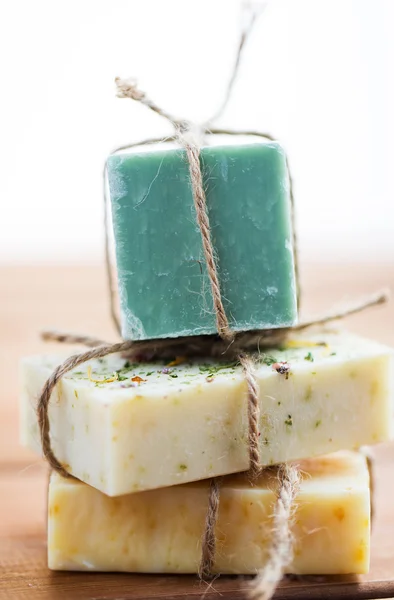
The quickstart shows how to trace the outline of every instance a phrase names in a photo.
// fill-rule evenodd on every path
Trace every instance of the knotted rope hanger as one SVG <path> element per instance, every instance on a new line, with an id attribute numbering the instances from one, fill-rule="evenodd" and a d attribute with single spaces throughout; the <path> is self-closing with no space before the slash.
<path id="1" fill-rule="evenodd" d="M 141 103 L 171 123 L 175 133 L 164 140 L 178 142 L 185 149 L 188 162 L 197 222 L 200 229 L 207 270 L 211 286 L 218 336 L 201 336 L 168 340 L 125 341 L 114 344 L 108 344 L 99 339 L 48 332 L 43 334 L 44 339 L 67 343 L 80 343 L 94 348 L 69 358 L 55 370 L 45 384 L 38 402 L 37 412 L 44 455 L 51 467 L 65 477 L 71 476 L 54 455 L 51 446 L 48 406 L 52 392 L 62 377 L 76 367 L 88 361 L 115 353 L 152 351 L 158 356 L 174 353 L 174 349 L 187 355 L 203 354 L 216 356 L 225 354 L 237 358 L 243 369 L 248 391 L 250 478 L 255 478 L 260 471 L 259 448 L 259 411 L 258 390 L 252 358 L 246 351 L 258 349 L 259 345 L 277 344 L 285 338 L 290 331 L 298 331 L 310 326 L 330 321 L 385 301 L 388 297 L 383 293 L 379 293 L 353 306 L 315 320 L 302 323 L 292 328 L 234 334 L 230 328 L 227 316 L 223 306 L 217 269 L 217 258 L 212 244 L 209 221 L 200 163 L 200 144 L 203 136 L 220 135 L 239 135 L 256 136 L 271 140 L 276 139 L 269 134 L 253 131 L 237 131 L 213 128 L 212 123 L 225 111 L 238 75 L 242 52 L 258 15 L 254 11 L 242 33 L 234 66 L 222 105 L 210 122 L 198 127 L 188 121 L 175 118 L 152 101 L 145 93 L 138 89 L 134 80 L 115 79 L 119 97 L 132 99 Z M 292 548 L 289 525 L 292 505 L 298 489 L 299 482 L 297 469 L 289 465 L 279 467 L 273 522 L 271 546 L 268 560 L 264 568 L 252 583 L 251 596 L 256 600 L 266 600 L 271 597 L 282 576 L 283 570 L 291 560 Z M 202 578 L 210 576 L 214 562 L 216 541 L 215 530 L 219 505 L 219 477 L 210 481 L 206 522 L 202 543 L 202 554 L 199 572 Z M 105 242 L 108 283 L 110 294 L 111 315 L 119 334 L 120 326 L 115 300 L 116 294 L 111 266 L 105 168 L 104 174 L 105 228 L 106 235 Z M 164 141 L 160 138 L 152 138 L 117 148 L 114 152 Z M 298 284 L 298 264 L 294 237 L 296 278 Z M 294 205 L 292 182 L 289 171 L 291 204 Z M 293 219 L 293 236 L 295 229 Z"/>

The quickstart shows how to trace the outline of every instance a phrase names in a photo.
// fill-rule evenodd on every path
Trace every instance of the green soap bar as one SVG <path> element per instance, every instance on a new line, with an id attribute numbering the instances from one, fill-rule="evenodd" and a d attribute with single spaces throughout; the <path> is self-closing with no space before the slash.
<path id="1" fill-rule="evenodd" d="M 128 339 L 145 339 L 212 334 L 217 331 L 210 285 L 205 263 L 200 232 L 196 222 L 188 165 L 184 149 L 110 155 L 107 164 L 115 242 L 123 338 Z M 296 289 L 288 176 L 284 151 L 278 143 L 257 143 L 259 144 L 202 148 L 200 158 L 214 247 L 216 252 L 222 298 L 231 329 L 238 331 L 292 326 L 297 319 Z"/>

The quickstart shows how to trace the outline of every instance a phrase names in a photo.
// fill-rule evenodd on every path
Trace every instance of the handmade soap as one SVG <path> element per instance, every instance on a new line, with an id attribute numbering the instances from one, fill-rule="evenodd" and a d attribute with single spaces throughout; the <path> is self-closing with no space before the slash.
<path id="1" fill-rule="evenodd" d="M 202 246 L 201 235 L 197 225 L 191 189 L 189 170 L 184 149 L 112 155 L 107 162 L 115 242 L 123 338 L 142 339 L 210 334 L 217 332 L 211 292 Z M 288 177 L 284 152 L 278 143 L 259 143 L 241 146 L 207 147 L 202 149 L 201 162 L 214 248 L 216 254 L 224 306 L 233 330 L 248 330 L 289 326 L 296 321 L 296 292 Z"/>
<path id="2" fill-rule="evenodd" d="M 73 475 L 111 496 L 173 485 L 245 470 L 249 467 L 248 443 L 247 388 L 241 368 L 234 363 L 181 363 L 182 359 L 175 360 L 175 365 L 128 363 L 120 357 L 109 357 L 79 368 L 64 377 L 51 397 L 49 412 L 52 446 L 57 457 Z M 260 356 L 255 370 L 260 390 L 260 455 L 263 466 L 376 443 L 390 439 L 393 429 L 393 357 L 391 349 L 349 334 L 324 334 L 290 340 L 287 349 L 268 351 Z M 37 452 L 41 451 L 35 406 L 44 382 L 61 359 L 46 356 L 27 358 L 22 363 L 22 441 Z"/>
<path id="3" fill-rule="evenodd" d="M 164 573 L 196 573 L 201 555 L 201 541 L 207 508 L 208 485 L 206 481 L 112 498 L 74 479 L 64 479 L 54 473 L 50 479 L 49 493 L 48 560 L 50 569 L 62 570 L 122 571 Z M 370 531 L 370 497 L 368 471 L 364 457 L 357 453 L 343 452 L 301 462 L 302 482 L 296 501 L 292 527 L 294 539 L 294 560 L 286 571 L 298 574 L 330 574 L 367 573 L 369 566 Z M 273 503 L 276 484 L 275 473 L 264 473 L 252 487 L 244 475 L 225 477 L 221 485 L 218 521 L 216 527 L 217 547 L 214 572 L 238 574 L 252 574 L 264 566 L 271 537 Z"/>

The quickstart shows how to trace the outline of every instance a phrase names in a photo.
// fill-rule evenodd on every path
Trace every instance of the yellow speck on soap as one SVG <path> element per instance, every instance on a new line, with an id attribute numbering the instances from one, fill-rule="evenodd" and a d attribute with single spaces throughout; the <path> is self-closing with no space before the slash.
<path id="1" fill-rule="evenodd" d="M 122 547 L 122 553 L 124 554 L 128 554 L 129 549 L 128 545 L 124 544 Z"/>
<path id="2" fill-rule="evenodd" d="M 374 404 L 379 393 L 380 389 L 379 381 L 375 380 L 371 382 L 369 393 L 370 391 L 371 400 L 370 398 L 371 404 Z"/>
<path id="3" fill-rule="evenodd" d="M 92 369 L 90 365 L 89 365 L 87 369 L 87 373 L 88 377 L 89 380 L 94 383 L 111 383 L 118 380 L 118 375 L 115 371 L 112 377 L 101 379 L 102 380 L 92 378 Z"/>
<path id="4" fill-rule="evenodd" d="M 225 512 L 229 511 L 230 507 L 230 505 L 229 501 L 225 500 L 221 500 L 220 504 L 221 508 L 222 511 Z"/>
<path id="5" fill-rule="evenodd" d="M 341 506 L 337 507 L 333 510 L 335 517 L 340 521 L 342 521 L 345 517 L 345 511 L 343 507 Z"/>
<path id="6" fill-rule="evenodd" d="M 313 347 L 321 347 L 328 348 L 328 344 L 325 342 L 317 342 L 302 340 L 288 340 L 285 345 L 286 348 L 290 348 L 299 349 Z"/>
<path id="7" fill-rule="evenodd" d="M 177 366 L 187 361 L 187 357 L 183 356 L 178 356 L 166 366 L 170 367 Z"/>
<path id="8" fill-rule="evenodd" d="M 365 547 L 363 542 L 362 545 L 356 550 L 355 555 L 355 560 L 361 562 L 363 562 L 365 559 Z"/>

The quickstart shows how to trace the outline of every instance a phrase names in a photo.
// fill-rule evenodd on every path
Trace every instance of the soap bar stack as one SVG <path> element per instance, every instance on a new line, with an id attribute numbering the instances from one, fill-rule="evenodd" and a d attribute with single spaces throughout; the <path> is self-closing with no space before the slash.
<path id="1" fill-rule="evenodd" d="M 370 529 L 370 492 L 368 468 L 357 448 L 389 440 L 393 432 L 393 355 L 388 348 L 346 333 L 326 332 L 288 336 L 279 347 L 260 350 L 254 366 L 259 392 L 259 452 L 261 467 L 269 466 L 252 485 L 249 479 L 248 387 L 238 361 L 214 360 L 208 357 L 174 356 L 172 360 L 139 360 L 113 355 L 84 364 L 65 375 L 55 389 L 48 409 L 52 452 L 72 477 L 51 473 L 48 507 L 48 562 L 51 569 L 172 573 L 196 573 L 199 567 L 211 477 L 222 476 L 213 573 L 252 574 L 263 567 L 269 554 L 278 463 L 293 462 L 303 473 L 291 523 L 295 552 L 287 571 L 301 574 L 366 573 L 369 563 Z M 128 339 L 173 338 L 215 334 L 216 323 L 200 232 L 196 224 L 187 162 L 183 150 L 119 155 L 109 158 L 108 167 L 115 238 L 123 336 Z M 285 156 L 278 143 L 203 149 L 200 158 L 225 309 L 233 332 L 292 327 L 297 319 L 291 210 Z M 21 431 L 23 444 L 41 453 L 40 435 L 36 414 L 36 401 L 44 384 L 63 357 L 45 356 L 26 358 L 21 365 Z"/>

